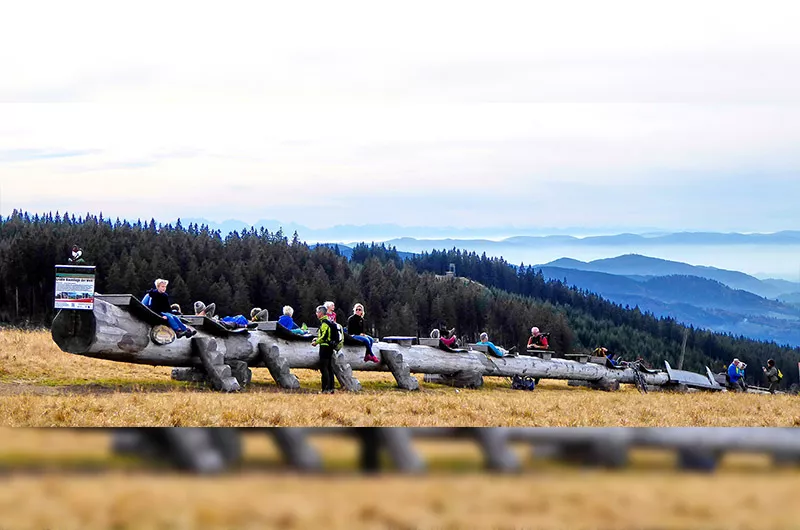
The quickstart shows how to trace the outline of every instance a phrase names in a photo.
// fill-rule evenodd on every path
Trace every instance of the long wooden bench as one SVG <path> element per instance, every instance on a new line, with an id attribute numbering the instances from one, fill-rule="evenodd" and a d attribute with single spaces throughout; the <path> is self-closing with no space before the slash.
<path id="1" fill-rule="evenodd" d="M 417 341 L 417 337 L 405 336 L 391 336 L 387 337 L 383 337 L 381 341 L 389 343 L 394 343 L 398 344 L 402 346 L 411 346 L 416 339 Z"/>
<path id="2" fill-rule="evenodd" d="M 588 354 L 584 354 L 579 353 L 575 354 L 563 354 L 566 359 L 574 360 L 580 363 L 586 363 L 588 362 L 590 357 L 592 357 Z"/>
<path id="3" fill-rule="evenodd" d="M 469 343 L 468 346 L 469 349 L 477 351 L 480 351 L 484 353 L 492 353 L 488 345 L 482 345 L 473 343 Z"/>
<path id="4" fill-rule="evenodd" d="M 555 353 L 554 351 L 547 350 L 531 349 L 527 349 L 519 353 L 522 355 L 536 357 L 538 357 L 544 360 L 551 360 Z"/>

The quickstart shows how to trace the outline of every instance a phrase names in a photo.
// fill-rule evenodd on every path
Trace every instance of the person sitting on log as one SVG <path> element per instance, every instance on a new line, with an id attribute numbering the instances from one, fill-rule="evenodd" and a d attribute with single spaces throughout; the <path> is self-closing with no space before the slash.
<path id="1" fill-rule="evenodd" d="M 458 343 L 457 339 L 455 335 L 455 328 L 451 328 L 447 333 L 448 336 L 446 338 L 442 337 L 442 334 L 439 329 L 433 329 L 429 337 L 434 338 L 438 338 L 442 344 L 452 349 L 457 347 Z"/>
<path id="2" fill-rule="evenodd" d="M 194 304 L 194 311 L 196 316 L 206 316 L 213 319 L 215 312 L 215 304 L 213 303 L 206 305 L 201 301 L 196 301 Z"/>
<path id="3" fill-rule="evenodd" d="M 737 358 L 734 358 L 732 362 L 728 367 L 727 372 L 727 380 L 729 388 L 737 392 L 742 392 L 746 391 L 746 386 L 744 380 L 744 370 L 746 365 Z"/>
<path id="4" fill-rule="evenodd" d="M 166 291 L 168 280 L 158 278 L 154 283 L 156 287 L 148 291 L 143 299 L 143 303 L 149 307 L 152 311 L 162 316 L 171 329 L 176 332 L 177 338 L 187 337 L 191 337 L 197 333 L 194 329 L 185 325 L 178 316 L 172 314 L 171 309 L 170 297 Z"/>
<path id="5" fill-rule="evenodd" d="M 603 347 L 597 347 L 593 352 L 594 355 L 598 357 L 605 357 L 607 363 L 612 367 L 616 367 L 618 363 L 614 358 L 614 354 L 610 353 L 607 348 Z"/>
<path id="6" fill-rule="evenodd" d="M 480 336 L 480 341 L 475 344 L 483 346 L 488 346 L 491 353 L 498 357 L 503 357 L 507 355 L 515 356 L 517 347 L 515 346 L 507 350 L 502 348 L 498 347 L 489 341 L 488 334 L 484 331 Z"/>
<path id="7" fill-rule="evenodd" d="M 327 301 L 323 304 L 326 309 L 328 318 L 333 322 L 336 322 L 336 320 L 335 303 L 332 301 Z"/>
<path id="8" fill-rule="evenodd" d="M 538 327 L 531 327 L 531 336 L 528 341 L 526 349 L 530 350 L 532 349 L 545 350 L 549 350 L 549 342 L 548 340 L 549 334 L 542 334 Z"/>
<path id="9" fill-rule="evenodd" d="M 258 307 L 253 307 L 250 312 L 250 322 L 268 322 L 268 311 L 264 309 L 264 310 Z"/>
<path id="10" fill-rule="evenodd" d="M 253 329 L 257 327 L 257 323 L 251 323 L 247 318 L 240 314 L 233 316 L 226 316 L 219 319 L 219 322 L 225 326 L 232 329 L 245 328 Z M 193 304 L 197 315 L 208 316 L 208 308 L 202 301 L 198 301 Z"/>
<path id="11" fill-rule="evenodd" d="M 282 326 L 293 333 L 300 335 L 305 335 L 306 331 L 296 324 L 292 317 L 294 311 L 292 307 L 287 305 L 283 307 L 283 314 L 278 320 L 278 324 Z"/>
<path id="12" fill-rule="evenodd" d="M 363 317 L 365 312 L 363 304 L 356 303 L 353 308 L 353 314 L 348 318 L 347 333 L 355 340 L 365 344 L 366 348 L 366 352 L 364 358 L 365 363 L 368 361 L 376 363 L 380 362 L 379 358 L 375 356 L 372 350 L 372 346 L 375 340 L 364 332 L 364 321 Z"/>

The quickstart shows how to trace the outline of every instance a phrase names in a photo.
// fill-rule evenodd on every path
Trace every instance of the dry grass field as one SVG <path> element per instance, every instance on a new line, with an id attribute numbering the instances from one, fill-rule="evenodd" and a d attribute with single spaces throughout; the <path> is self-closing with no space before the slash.
<path id="1" fill-rule="evenodd" d="M 511 391 L 507 380 L 487 377 L 483 390 L 462 390 L 422 383 L 420 393 L 396 390 L 391 374 L 356 373 L 365 390 L 359 394 L 316 395 L 319 385 L 319 372 L 297 370 L 303 389 L 297 392 L 280 391 L 264 368 L 254 369 L 253 383 L 246 392 L 228 395 L 170 379 L 170 368 L 114 363 L 64 353 L 53 343 L 47 331 L 23 331 L 0 329 L 0 426 L 95 426 L 102 427 L 125 426 L 781 426 L 800 426 L 800 398 L 786 395 L 640 393 L 625 384 L 622 391 L 609 393 L 569 387 L 563 382 L 544 382 L 533 392 Z"/>
<path id="2" fill-rule="evenodd" d="M 399 528 L 403 529 L 478 528 L 798 528 L 799 510 L 795 501 L 800 482 L 797 470 L 774 468 L 762 456 L 730 455 L 716 473 L 709 475 L 675 472 L 668 453 L 646 451 L 634 455 L 633 467 L 623 471 L 590 470 L 528 459 L 526 472 L 516 476 L 480 474 L 480 459 L 473 445 L 454 442 L 420 442 L 419 450 L 431 464 L 431 473 L 423 476 L 363 476 L 352 473 L 356 454 L 355 444 L 345 439 L 319 437 L 316 441 L 332 473 L 302 476 L 281 471 L 277 453 L 267 437 L 257 433 L 245 434 L 245 470 L 211 478 L 192 477 L 145 467 L 134 467 L 111 456 L 108 432 L 96 430 L 30 429 L 1 429 L 0 438 L 0 529 L 200 528 Z M 99 463 L 106 463 L 108 470 L 96 471 Z"/>

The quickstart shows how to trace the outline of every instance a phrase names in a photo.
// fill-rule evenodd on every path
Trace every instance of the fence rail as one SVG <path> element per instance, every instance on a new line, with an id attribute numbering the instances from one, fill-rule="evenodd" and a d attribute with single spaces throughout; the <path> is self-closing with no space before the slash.
<path id="1" fill-rule="evenodd" d="M 241 434 L 259 432 L 272 437 L 288 467 L 301 472 L 320 472 L 324 469 L 322 456 L 309 441 L 314 437 L 348 437 L 356 440 L 360 447 L 360 469 L 367 473 L 385 470 L 383 464 L 387 459 L 397 473 L 423 473 L 429 467 L 414 445 L 417 440 L 442 441 L 457 439 L 474 442 L 481 452 L 487 469 L 498 472 L 517 472 L 523 470 L 523 463 L 513 449 L 513 444 L 531 444 L 534 456 L 580 463 L 585 465 L 618 468 L 628 464 L 630 450 L 638 448 L 659 448 L 677 451 L 679 469 L 713 471 L 727 451 L 771 454 L 775 465 L 800 465 L 800 430 L 788 428 L 466 428 L 265 428 L 261 429 L 167 428 L 118 429 L 114 431 L 114 447 L 116 451 L 164 461 L 180 469 L 200 473 L 216 473 L 237 468 L 242 460 Z"/>

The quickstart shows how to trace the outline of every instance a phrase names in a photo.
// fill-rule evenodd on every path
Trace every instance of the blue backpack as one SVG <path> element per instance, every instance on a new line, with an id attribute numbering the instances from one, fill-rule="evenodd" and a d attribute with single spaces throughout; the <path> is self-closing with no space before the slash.
<path id="1" fill-rule="evenodd" d="M 526 376 L 514 375 L 512 379 L 511 387 L 512 389 L 533 391 L 535 388 L 535 380 L 530 376 Z"/>

